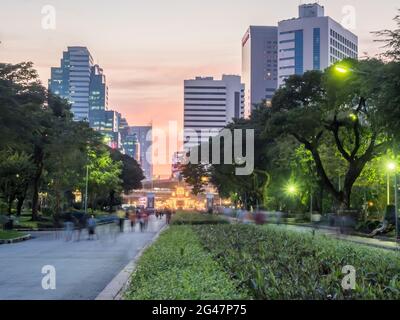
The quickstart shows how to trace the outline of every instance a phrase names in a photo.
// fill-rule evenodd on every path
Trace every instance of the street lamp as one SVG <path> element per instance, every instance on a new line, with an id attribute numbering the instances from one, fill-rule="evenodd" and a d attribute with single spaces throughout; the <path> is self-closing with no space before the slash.
<path id="1" fill-rule="evenodd" d="M 396 169 L 396 164 L 393 162 L 388 162 L 386 166 L 387 172 L 387 205 L 390 205 L 390 173 L 395 171 Z"/>
<path id="2" fill-rule="evenodd" d="M 297 186 L 294 184 L 288 184 L 285 188 L 286 193 L 291 196 L 293 196 L 297 194 L 298 190 Z"/>
<path id="3" fill-rule="evenodd" d="M 396 239 L 399 239 L 398 210 L 398 191 L 397 174 L 396 169 L 397 171 L 397 167 L 396 163 L 391 161 L 392 162 L 388 162 L 386 167 L 387 169 L 387 204 L 390 205 L 390 173 L 393 172 L 394 174 L 394 191 L 395 221 L 396 235 Z"/>
<path id="4" fill-rule="evenodd" d="M 335 70 L 339 73 L 345 74 L 349 72 L 350 70 L 342 66 L 338 65 L 336 65 L 335 68 Z"/>

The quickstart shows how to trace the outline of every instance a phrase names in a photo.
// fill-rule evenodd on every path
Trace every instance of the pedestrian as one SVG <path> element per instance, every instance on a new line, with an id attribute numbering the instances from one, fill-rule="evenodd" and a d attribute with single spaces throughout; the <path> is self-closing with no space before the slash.
<path id="1" fill-rule="evenodd" d="M 65 240 L 68 241 L 72 240 L 72 239 L 74 228 L 73 218 L 71 214 L 67 214 L 64 224 L 65 230 Z"/>
<path id="2" fill-rule="evenodd" d="M 144 229 L 147 230 L 148 226 L 149 218 L 150 214 L 146 211 L 145 210 L 144 217 Z"/>
<path id="3" fill-rule="evenodd" d="M 166 219 L 166 223 L 169 224 L 170 224 L 171 221 L 172 211 L 168 206 L 165 211 Z"/>
<path id="4" fill-rule="evenodd" d="M 83 216 L 76 218 L 76 226 L 77 234 L 76 241 L 78 241 L 79 243 L 80 239 L 82 230 L 84 228 L 85 224 L 85 215 L 81 215 Z"/>
<path id="5" fill-rule="evenodd" d="M 129 218 L 131 227 L 131 231 L 135 231 L 136 221 L 136 213 L 132 212 L 129 214 Z"/>
<path id="6" fill-rule="evenodd" d="M 91 215 L 87 222 L 88 234 L 88 240 L 92 240 L 94 236 L 96 233 L 96 221 L 93 215 Z"/>
<path id="7" fill-rule="evenodd" d="M 141 208 L 139 215 L 139 221 L 140 227 L 140 231 L 143 232 L 145 227 L 145 212 L 144 208 Z"/>
<path id="8" fill-rule="evenodd" d="M 118 221 L 120 232 L 123 233 L 124 231 L 124 226 L 126 214 L 124 210 L 121 209 L 123 208 L 119 208 L 117 211 L 117 215 L 119 220 Z"/>

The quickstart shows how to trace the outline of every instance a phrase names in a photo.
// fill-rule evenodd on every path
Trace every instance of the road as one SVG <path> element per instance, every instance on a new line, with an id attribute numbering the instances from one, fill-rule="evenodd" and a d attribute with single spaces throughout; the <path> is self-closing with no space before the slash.
<path id="1" fill-rule="evenodd" d="M 95 240 L 87 240 L 87 235 L 84 231 L 80 241 L 66 241 L 62 233 L 57 234 L 50 232 L 33 233 L 34 239 L 25 242 L 6 245 L 0 245 L 0 300 L 14 300 L 26 299 L 30 300 L 45 299 L 90 300 L 95 298 L 119 272 L 154 236 L 166 222 L 151 217 L 147 231 L 141 233 L 137 228 L 135 232 L 131 232 L 126 220 L 125 233 L 119 233 L 116 225 L 104 225 L 97 228 L 99 239 Z M 42 280 L 45 276 L 42 272 L 42 268 L 47 265 L 54 266 L 56 273 L 56 288 L 46 290 L 42 288 Z"/>

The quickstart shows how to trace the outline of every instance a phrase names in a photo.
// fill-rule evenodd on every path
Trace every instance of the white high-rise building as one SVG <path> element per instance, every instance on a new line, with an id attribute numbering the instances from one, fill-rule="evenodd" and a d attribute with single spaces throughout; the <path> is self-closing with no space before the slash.
<path id="1" fill-rule="evenodd" d="M 242 40 L 242 79 L 245 86 L 245 118 L 250 115 L 254 105 L 262 102 L 263 100 L 270 101 L 277 87 L 277 80 L 278 76 L 277 72 L 278 64 L 277 56 L 278 44 L 277 45 L 278 37 L 277 27 L 263 26 L 250 26 L 246 32 Z"/>
<path id="2" fill-rule="evenodd" d="M 193 80 L 184 80 L 184 146 L 186 150 L 203 142 L 209 141 L 209 138 L 216 135 L 222 129 L 235 118 L 243 118 L 244 114 L 244 84 L 242 84 L 240 76 L 228 75 L 223 75 L 221 80 L 216 80 L 212 77 L 197 77 Z"/>
<path id="3" fill-rule="evenodd" d="M 296 74 L 300 75 L 309 70 L 323 70 L 336 62 L 348 57 L 353 58 L 358 58 L 358 37 L 350 31 L 346 29 L 333 19 L 324 15 L 324 7 L 316 3 L 299 5 L 299 17 L 278 22 L 278 86 L 282 85 L 289 76 Z"/>

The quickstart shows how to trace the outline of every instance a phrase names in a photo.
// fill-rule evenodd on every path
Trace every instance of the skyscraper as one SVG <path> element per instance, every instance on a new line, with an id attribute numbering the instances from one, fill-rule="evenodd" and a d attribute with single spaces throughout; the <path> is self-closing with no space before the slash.
<path id="1" fill-rule="evenodd" d="M 135 151 L 138 156 L 137 160 L 141 166 L 147 181 L 148 180 L 152 180 L 153 176 L 152 150 L 152 126 L 130 126 L 128 132 L 128 136 L 136 136 L 139 147 L 139 151 Z"/>
<path id="2" fill-rule="evenodd" d="M 270 101 L 277 87 L 278 67 L 277 55 L 278 45 L 278 34 L 276 26 L 250 26 L 246 32 L 242 40 L 242 79 L 245 85 L 245 116 L 248 117 L 252 110 L 254 104 L 260 103 L 264 100 Z"/>
<path id="3" fill-rule="evenodd" d="M 68 47 L 67 51 L 63 51 L 63 56 L 60 67 L 51 68 L 51 78 L 49 81 L 49 90 L 53 93 L 67 100 L 71 103 L 71 110 L 76 121 L 85 121 L 89 122 L 90 127 L 106 136 L 110 147 L 117 149 L 122 148 L 121 137 L 119 130 L 119 122 L 121 115 L 117 112 L 112 110 L 108 110 L 108 89 L 105 76 L 102 68 L 98 64 L 94 65 L 92 56 L 86 47 Z"/>
<path id="4" fill-rule="evenodd" d="M 354 58 L 358 58 L 358 37 L 331 18 L 324 15 L 324 7 L 316 3 L 312 4 L 299 5 L 299 17 L 292 19 L 278 22 L 278 85 L 282 85 L 287 78 L 291 75 L 303 73 L 310 70 L 323 70 L 338 61 L 348 57 Z"/>
<path id="5" fill-rule="evenodd" d="M 219 131 L 225 127 L 234 118 L 242 118 L 244 115 L 244 86 L 241 82 L 240 76 L 228 75 L 223 75 L 221 80 L 215 80 L 211 77 L 197 77 L 193 80 L 184 80 L 184 141 L 186 150 L 203 142 L 207 142 L 210 137 L 217 135 Z"/>
<path id="6" fill-rule="evenodd" d="M 89 51 L 86 47 L 68 47 L 67 51 L 63 52 L 63 56 L 60 67 L 51 68 L 51 78 L 49 81 L 49 90 L 55 94 L 69 101 L 71 104 L 75 120 L 82 121 L 89 121 L 89 94 L 93 63 L 93 59 Z"/>
<path id="7" fill-rule="evenodd" d="M 89 90 L 89 119 L 90 127 L 98 131 L 104 130 L 105 124 L 105 112 L 108 108 L 108 88 L 106 84 L 106 79 L 102 69 L 98 65 L 94 65 L 91 69 L 90 85 Z"/>

